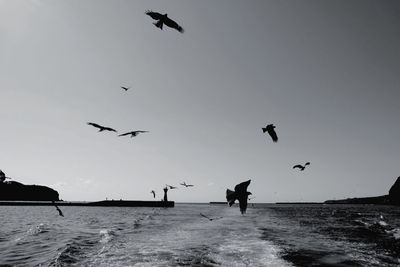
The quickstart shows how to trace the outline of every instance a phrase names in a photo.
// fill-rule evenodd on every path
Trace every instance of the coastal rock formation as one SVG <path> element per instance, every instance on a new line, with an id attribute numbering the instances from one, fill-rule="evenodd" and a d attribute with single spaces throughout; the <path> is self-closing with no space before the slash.
<path id="1" fill-rule="evenodd" d="M 395 205 L 400 205 L 400 177 L 398 177 L 396 181 L 392 186 L 389 191 L 389 198 L 390 204 Z"/>
<path id="2" fill-rule="evenodd" d="M 379 196 L 375 197 L 351 198 L 350 198 L 338 200 L 328 200 L 323 203 L 330 204 L 368 204 L 389 205 L 396 205 L 400 206 L 400 177 L 398 177 L 396 181 L 392 186 L 389 191 L 388 195 Z"/>
<path id="3" fill-rule="evenodd" d="M 33 185 L 25 185 L 21 183 L 14 181 L 9 181 L 7 182 L 0 182 L 0 201 L 55 201 L 59 201 L 59 196 L 58 192 L 50 188 L 45 186 Z"/>

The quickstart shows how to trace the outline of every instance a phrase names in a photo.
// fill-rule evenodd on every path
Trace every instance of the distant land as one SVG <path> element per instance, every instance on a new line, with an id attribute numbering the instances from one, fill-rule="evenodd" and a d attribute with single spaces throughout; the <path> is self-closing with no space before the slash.
<path id="1" fill-rule="evenodd" d="M 5 201 L 59 201 L 59 195 L 57 191 L 51 188 L 45 186 L 35 185 L 27 185 L 14 181 L 6 181 L 8 182 L 0 181 L 0 200 Z"/>
<path id="2" fill-rule="evenodd" d="M 339 200 L 328 200 L 323 203 L 328 204 L 367 204 L 388 205 L 400 205 L 400 177 L 397 178 L 397 179 L 390 189 L 388 194 L 386 195 L 378 196 L 374 197 L 352 198 L 343 199 Z"/>

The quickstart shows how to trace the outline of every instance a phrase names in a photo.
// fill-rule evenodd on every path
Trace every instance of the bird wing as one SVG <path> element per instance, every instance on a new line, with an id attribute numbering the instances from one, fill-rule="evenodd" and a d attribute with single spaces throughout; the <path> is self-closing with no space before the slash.
<path id="1" fill-rule="evenodd" d="M 148 11 L 145 12 L 145 14 L 149 16 L 155 20 L 159 20 L 163 18 L 163 15 L 159 13 L 148 10 Z"/>
<path id="2" fill-rule="evenodd" d="M 95 123 L 89 122 L 87 124 L 97 128 L 104 128 L 100 125 Z"/>
<path id="3" fill-rule="evenodd" d="M 305 163 L 305 166 L 310 165 L 310 162 L 306 162 L 308 163 Z"/>
<path id="4" fill-rule="evenodd" d="M 251 181 L 252 180 L 248 180 L 248 181 L 243 182 L 235 186 L 234 191 L 235 189 L 235 193 L 240 194 L 245 194 L 247 192 L 247 188 L 249 185 Z"/>
<path id="5" fill-rule="evenodd" d="M 268 127 L 268 128 L 267 130 L 273 141 L 273 142 L 277 142 L 278 141 L 278 137 L 275 131 L 272 127 Z"/>
<path id="6" fill-rule="evenodd" d="M 132 134 L 130 133 L 132 132 L 128 132 L 123 134 L 117 135 L 120 136 L 124 136 Z"/>
<path id="7" fill-rule="evenodd" d="M 295 165 L 294 167 L 293 165 L 293 169 L 298 168 L 300 169 L 304 166 L 299 165 Z"/>
<path id="8" fill-rule="evenodd" d="M 140 130 L 136 131 L 133 132 L 137 133 L 147 133 L 149 131 L 145 131 Z"/>
<path id="9" fill-rule="evenodd" d="M 174 29 L 175 29 L 181 33 L 185 32 L 184 31 L 184 29 L 177 23 L 173 20 L 167 17 L 168 18 L 165 18 L 163 22 L 164 22 L 164 24 Z"/>
<path id="10" fill-rule="evenodd" d="M 117 132 L 115 129 L 107 127 L 103 127 L 104 130 Z"/>
<path id="11" fill-rule="evenodd" d="M 248 198 L 247 193 L 246 195 L 242 195 L 238 198 L 239 202 L 239 204 L 240 210 L 242 214 L 246 213 L 247 206 L 248 202 L 247 201 Z"/>
<path id="12" fill-rule="evenodd" d="M 226 198 L 228 202 L 229 206 L 232 206 L 234 203 L 237 197 L 236 192 L 233 191 L 229 189 L 227 189 L 226 192 Z"/>
<path id="13" fill-rule="evenodd" d="M 212 219 L 205 215 L 201 213 L 200 214 L 201 216 L 210 220 L 212 220 Z"/>

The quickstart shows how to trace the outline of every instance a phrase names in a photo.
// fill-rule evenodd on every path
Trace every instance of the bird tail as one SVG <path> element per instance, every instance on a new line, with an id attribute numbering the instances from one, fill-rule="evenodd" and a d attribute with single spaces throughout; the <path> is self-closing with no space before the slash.
<path id="1" fill-rule="evenodd" d="M 266 126 L 265 128 L 262 128 L 263 133 L 265 133 L 267 130 Z"/>
<path id="2" fill-rule="evenodd" d="M 229 206 L 232 206 L 234 203 L 237 197 L 236 198 L 236 193 L 234 191 L 227 189 L 226 192 L 226 198 L 228 202 Z"/>
<path id="3" fill-rule="evenodd" d="M 163 23 L 160 19 L 158 22 L 152 24 L 154 24 L 154 25 L 162 30 L 163 28 Z"/>

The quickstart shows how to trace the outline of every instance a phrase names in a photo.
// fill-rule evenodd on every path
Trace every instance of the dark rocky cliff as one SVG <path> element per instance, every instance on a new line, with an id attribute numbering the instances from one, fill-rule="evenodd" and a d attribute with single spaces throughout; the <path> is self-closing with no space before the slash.
<path id="1" fill-rule="evenodd" d="M 389 195 L 388 197 L 391 204 L 396 205 L 400 205 L 400 177 L 398 177 L 396 181 L 392 187 L 391 187 L 389 191 Z"/>
<path id="2" fill-rule="evenodd" d="M 5 201 L 5 200 L 10 201 L 8 200 L 19 201 L 59 201 L 59 196 L 58 192 L 50 188 L 45 186 L 33 185 L 25 185 L 21 183 L 13 181 L 7 182 L 0 182 L 0 200 Z"/>
<path id="3" fill-rule="evenodd" d="M 392 186 L 389 191 L 388 195 L 379 196 L 375 197 L 353 198 L 344 199 L 340 200 L 328 200 L 323 203 L 330 204 L 371 204 L 392 205 L 400 205 L 400 177 L 398 177 L 396 181 Z"/>

